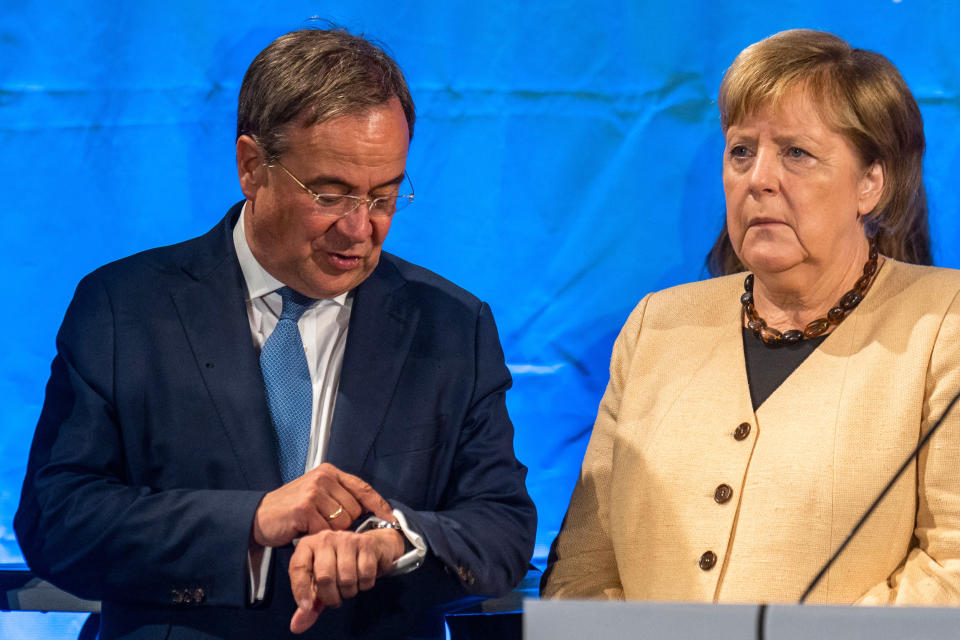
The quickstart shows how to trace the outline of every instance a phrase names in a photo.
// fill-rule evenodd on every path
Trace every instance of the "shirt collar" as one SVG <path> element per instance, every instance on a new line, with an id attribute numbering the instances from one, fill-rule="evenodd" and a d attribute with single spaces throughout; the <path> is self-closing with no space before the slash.
<path id="1" fill-rule="evenodd" d="M 237 256 L 245 282 L 247 293 L 247 302 L 273 293 L 286 285 L 265 270 L 256 259 L 250 249 L 245 234 L 244 219 L 249 200 L 244 204 L 237 222 L 233 230 L 233 240 Z M 349 292 L 345 292 L 329 299 L 342 307 L 345 303 Z"/>

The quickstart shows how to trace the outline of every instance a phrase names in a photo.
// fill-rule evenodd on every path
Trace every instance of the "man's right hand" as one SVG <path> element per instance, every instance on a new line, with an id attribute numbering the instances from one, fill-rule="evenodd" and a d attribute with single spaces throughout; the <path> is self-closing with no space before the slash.
<path id="1" fill-rule="evenodd" d="M 300 477 L 265 495 L 261 501 L 254 515 L 252 534 L 254 542 L 260 545 L 274 547 L 286 545 L 298 537 L 326 530 L 344 530 L 364 512 L 370 512 L 384 520 L 395 521 L 390 505 L 367 483 L 358 477 L 342 471 L 328 463 L 323 463 Z"/>

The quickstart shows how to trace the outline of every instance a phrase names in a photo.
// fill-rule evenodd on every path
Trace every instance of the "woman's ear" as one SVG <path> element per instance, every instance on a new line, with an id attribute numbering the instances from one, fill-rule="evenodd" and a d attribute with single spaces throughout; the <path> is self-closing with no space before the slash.
<path id="1" fill-rule="evenodd" d="M 858 210 L 857 212 L 859 216 L 865 215 L 871 213 L 876 207 L 883 193 L 885 178 L 884 168 L 878 160 L 868 167 L 861 178 L 859 184 Z"/>

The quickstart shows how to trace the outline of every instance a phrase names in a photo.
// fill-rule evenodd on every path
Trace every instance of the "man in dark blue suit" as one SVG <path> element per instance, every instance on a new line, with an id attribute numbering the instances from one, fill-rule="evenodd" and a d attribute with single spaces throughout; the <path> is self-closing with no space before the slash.
<path id="1" fill-rule="evenodd" d="M 237 165 L 244 198 L 205 236 L 127 258 L 97 270 L 81 281 L 62 325 L 15 524 L 26 560 L 37 574 L 82 597 L 102 600 L 101 638 L 277 638 L 293 632 L 324 638 L 435 637 L 443 606 L 466 596 L 502 594 L 522 579 L 532 550 L 536 513 L 524 487 L 525 468 L 515 460 L 504 395 L 511 383 L 488 306 L 440 277 L 380 250 L 396 207 L 412 200 L 404 166 L 414 123 L 414 107 L 400 69 L 380 48 L 344 32 L 310 30 L 286 34 L 257 56 L 244 78 L 239 104 Z"/>

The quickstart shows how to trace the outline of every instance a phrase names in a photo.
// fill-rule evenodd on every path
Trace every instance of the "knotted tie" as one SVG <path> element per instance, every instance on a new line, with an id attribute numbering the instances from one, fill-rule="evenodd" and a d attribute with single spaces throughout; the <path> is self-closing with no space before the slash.
<path id="1" fill-rule="evenodd" d="M 312 385 L 302 340 L 297 321 L 314 301 L 285 286 L 279 292 L 283 302 L 281 315 L 275 328 L 266 341 L 261 351 L 260 362 L 269 407 L 277 438 L 280 466 L 283 482 L 286 483 L 304 474 L 309 445 L 312 416 Z"/>

